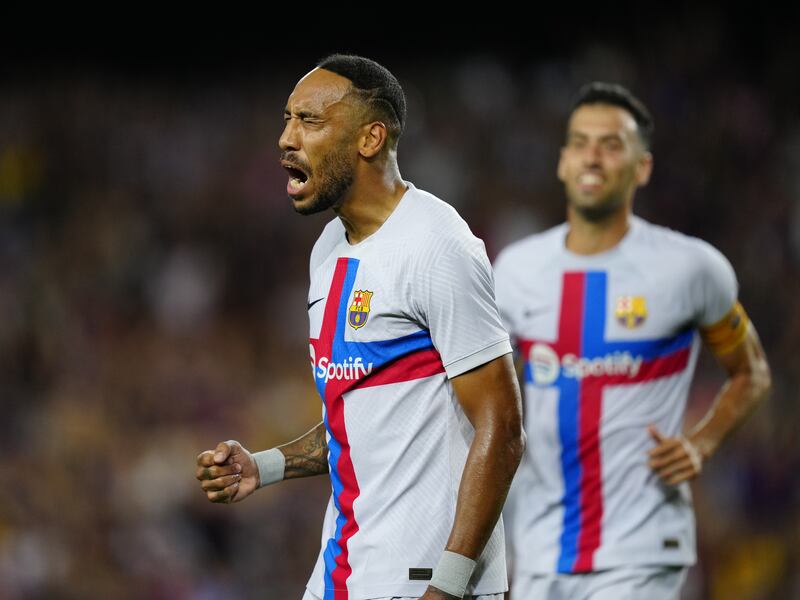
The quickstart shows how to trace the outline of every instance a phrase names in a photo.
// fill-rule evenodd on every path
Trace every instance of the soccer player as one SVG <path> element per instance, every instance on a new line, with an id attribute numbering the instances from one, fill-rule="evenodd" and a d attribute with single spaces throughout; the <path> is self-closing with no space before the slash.
<path id="1" fill-rule="evenodd" d="M 509 245 L 495 261 L 497 304 L 524 361 L 526 451 L 509 500 L 509 532 L 513 557 L 512 598 L 520 600 L 656 600 L 677 598 L 688 567 L 695 561 L 694 522 L 688 481 L 695 478 L 726 437 L 742 423 L 770 389 L 769 367 L 754 327 L 737 298 L 737 282 L 732 268 L 722 254 L 705 242 L 647 222 L 631 214 L 635 191 L 649 181 L 654 162 L 650 149 L 653 124 L 646 107 L 621 86 L 595 82 L 582 88 L 571 113 L 557 171 L 567 196 L 567 223 Z M 714 355 L 729 376 L 708 413 L 689 433 L 681 433 L 687 398 L 700 344 L 698 338 Z"/>
<path id="2" fill-rule="evenodd" d="M 404 93 L 394 76 L 382 66 L 362 57 L 335 55 L 324 60 L 297 83 L 284 110 L 285 128 L 280 138 L 281 162 L 289 174 L 287 191 L 296 211 L 306 215 L 331 208 L 337 216 L 326 226 L 311 252 L 309 305 L 311 369 L 323 404 L 323 421 L 303 437 L 282 446 L 253 454 L 236 441 L 224 442 L 198 456 L 197 477 L 211 502 L 239 502 L 261 487 L 285 479 L 331 473 L 332 493 L 325 518 L 321 550 L 304 598 L 334 600 L 412 597 L 426 600 L 460 598 L 500 599 L 507 588 L 501 509 L 524 448 L 520 398 L 509 340 L 496 308 L 491 270 L 483 244 L 449 205 L 401 179 L 395 154 L 406 116 Z"/>

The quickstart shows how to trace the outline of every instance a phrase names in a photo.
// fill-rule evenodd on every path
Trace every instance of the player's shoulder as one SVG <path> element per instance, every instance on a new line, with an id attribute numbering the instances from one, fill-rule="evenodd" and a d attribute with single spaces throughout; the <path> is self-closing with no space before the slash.
<path id="1" fill-rule="evenodd" d="M 661 259 L 667 258 L 672 261 L 684 261 L 689 267 L 702 268 L 728 262 L 724 255 L 710 243 L 700 238 L 660 225 L 649 222 L 635 215 L 632 219 L 634 238 L 631 250 L 637 253 L 651 253 Z"/>
<path id="2" fill-rule="evenodd" d="M 409 219 L 409 226 L 404 233 L 404 237 L 409 244 L 409 249 L 416 253 L 428 253 L 434 251 L 440 252 L 449 247 L 457 248 L 470 247 L 478 244 L 483 247 L 482 241 L 474 235 L 466 222 L 453 206 L 429 192 L 419 189 L 409 183 L 409 188 L 406 199 L 408 203 L 405 213 Z"/>
<path id="3" fill-rule="evenodd" d="M 516 267 L 530 269 L 532 265 L 537 265 L 551 261 L 554 256 L 564 252 L 564 240 L 568 229 L 565 222 L 544 231 L 529 235 L 508 245 L 499 253 L 494 262 L 495 270 L 513 269 Z"/>

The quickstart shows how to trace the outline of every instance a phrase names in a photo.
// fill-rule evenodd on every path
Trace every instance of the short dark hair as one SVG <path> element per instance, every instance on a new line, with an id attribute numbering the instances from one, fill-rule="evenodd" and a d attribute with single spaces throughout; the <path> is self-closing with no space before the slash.
<path id="1" fill-rule="evenodd" d="M 654 132 L 654 124 L 651 114 L 644 104 L 625 87 L 618 84 L 603 82 L 591 82 L 581 87 L 576 96 L 571 109 L 570 115 L 583 105 L 596 104 L 607 104 L 622 108 L 629 112 L 636 122 L 640 139 L 645 149 L 650 151 Z"/>
<path id="2" fill-rule="evenodd" d="M 386 125 L 391 139 L 395 145 L 404 129 L 406 117 L 406 100 L 402 87 L 394 75 L 387 69 L 378 63 L 370 59 L 355 55 L 333 54 L 319 61 L 317 67 L 333 72 L 351 81 L 355 92 L 372 110 L 375 115 Z"/>

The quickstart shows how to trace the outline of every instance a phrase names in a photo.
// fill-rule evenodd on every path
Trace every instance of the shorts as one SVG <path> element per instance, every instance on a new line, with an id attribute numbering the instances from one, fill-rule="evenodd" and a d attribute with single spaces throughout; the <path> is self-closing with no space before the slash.
<path id="1" fill-rule="evenodd" d="M 583 574 L 517 574 L 512 582 L 510 600 L 678 600 L 687 575 L 688 567 L 659 567 L 623 567 Z"/>

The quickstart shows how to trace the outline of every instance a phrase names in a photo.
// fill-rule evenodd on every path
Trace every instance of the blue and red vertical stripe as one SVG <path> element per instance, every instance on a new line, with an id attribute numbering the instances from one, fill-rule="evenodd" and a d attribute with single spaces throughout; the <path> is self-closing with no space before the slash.
<path id="1" fill-rule="evenodd" d="M 430 333 L 423 330 L 396 339 L 367 342 L 350 342 L 345 340 L 349 303 L 359 266 L 359 260 L 351 258 L 339 258 L 336 264 L 326 304 L 319 338 L 310 340 L 318 360 L 324 355 L 334 364 L 361 357 L 363 365 L 372 364 L 372 372 L 359 378 L 326 380 L 314 373 L 317 387 L 325 405 L 324 422 L 329 435 L 329 463 L 334 503 L 338 513 L 334 536 L 328 540 L 323 553 L 325 568 L 325 600 L 348 600 L 347 583 L 352 571 L 349 558 L 348 541 L 360 530 L 352 507 L 360 492 L 351 456 L 344 412 L 344 393 L 353 389 L 413 380 L 445 372 L 438 352 L 434 349 Z"/>
<path id="2" fill-rule="evenodd" d="M 607 273 L 599 271 L 591 272 L 566 272 L 563 279 L 558 341 L 547 342 L 561 359 L 566 353 L 590 360 L 618 352 L 628 352 L 643 359 L 638 375 L 592 375 L 579 378 L 565 375 L 563 368 L 553 385 L 559 390 L 558 431 L 562 450 L 560 460 L 564 484 L 563 505 L 563 523 L 556 569 L 563 573 L 590 572 L 594 566 L 594 555 L 602 540 L 603 498 L 600 426 L 602 414 L 603 391 L 606 386 L 632 384 L 664 377 L 681 371 L 686 367 L 694 332 L 691 328 L 671 337 L 647 340 L 609 342 L 604 339 L 607 311 Z M 520 346 L 525 355 L 536 340 L 520 340 Z M 532 365 L 526 362 L 525 377 L 528 382 L 534 383 Z"/>

